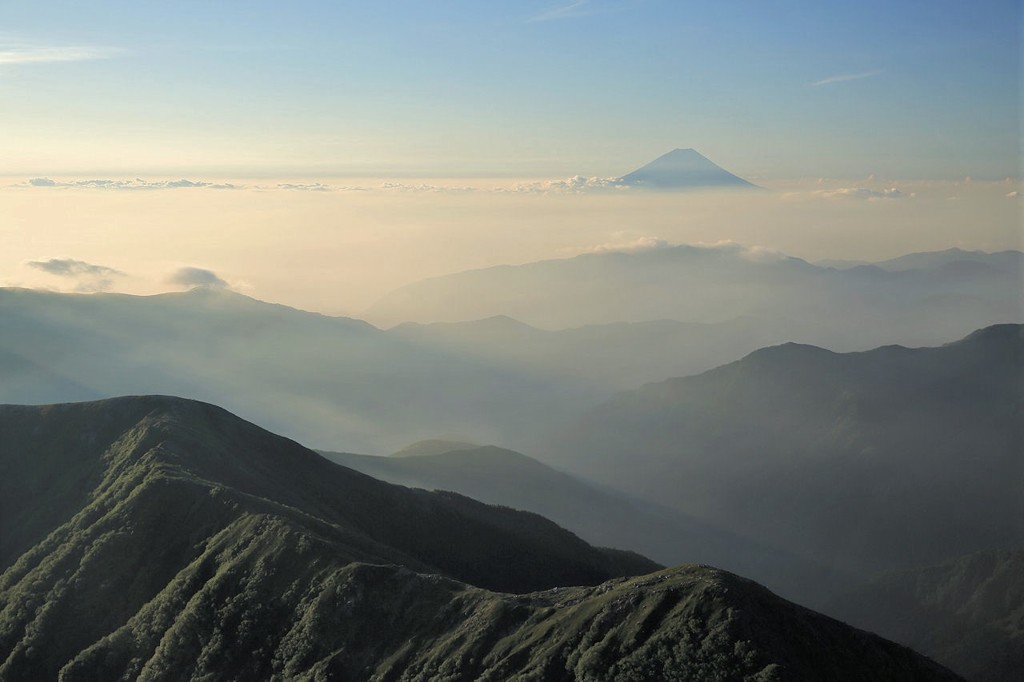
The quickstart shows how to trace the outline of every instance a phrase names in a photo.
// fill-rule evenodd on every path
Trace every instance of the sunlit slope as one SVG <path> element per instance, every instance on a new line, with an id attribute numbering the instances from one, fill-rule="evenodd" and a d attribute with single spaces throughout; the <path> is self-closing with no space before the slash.
<path id="1" fill-rule="evenodd" d="M 517 596 L 486 591 L 457 580 L 514 591 L 603 580 L 655 568 L 637 555 L 594 549 L 540 517 L 483 505 L 461 497 L 414 491 L 380 482 L 335 464 L 210 405 L 159 396 L 41 407 L 0 406 L 4 563 L 0 584 L 0 679 L 253 679 L 309 677 L 355 679 L 632 679 L 670 678 L 831 679 L 954 679 L 947 672 L 910 651 L 790 604 L 746 580 L 705 567 L 684 567 L 638 578 Z"/>
<path id="2" fill-rule="evenodd" d="M 618 396 L 563 432 L 552 448 L 563 464 L 641 496 L 671 506 L 731 530 L 839 568 L 868 571 L 940 561 L 976 550 L 1024 545 L 1024 492 L 1021 487 L 1024 444 L 1024 344 L 1020 325 L 1000 325 L 978 331 L 960 341 L 940 347 L 911 349 L 892 345 L 861 353 L 839 354 L 814 347 L 789 344 L 760 350 L 741 360 L 700 375 L 653 384 Z"/>
<path id="3" fill-rule="evenodd" d="M 837 600 L 830 610 L 848 621 L 914 647 L 977 682 L 996 682 L 1013 679 L 1024 669 L 1024 549 L 974 553 L 943 564 L 885 574 Z"/>

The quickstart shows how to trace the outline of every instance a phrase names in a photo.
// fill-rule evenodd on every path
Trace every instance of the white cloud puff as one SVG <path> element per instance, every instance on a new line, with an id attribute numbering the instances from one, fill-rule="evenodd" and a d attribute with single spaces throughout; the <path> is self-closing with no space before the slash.
<path id="1" fill-rule="evenodd" d="M 226 289 L 231 288 L 227 281 L 223 279 L 211 270 L 190 266 L 178 268 L 167 280 L 172 284 L 188 288 L 197 287 L 201 287 L 211 289 Z"/>
<path id="2" fill-rule="evenodd" d="M 596 245 L 583 250 L 582 253 L 631 253 L 672 247 L 673 245 L 663 239 L 648 236 L 644 236 L 636 239 L 617 242 L 612 242 Z"/>

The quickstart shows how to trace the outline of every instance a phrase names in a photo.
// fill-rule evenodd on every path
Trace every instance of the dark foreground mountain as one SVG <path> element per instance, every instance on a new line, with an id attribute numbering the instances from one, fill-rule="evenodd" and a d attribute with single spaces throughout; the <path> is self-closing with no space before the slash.
<path id="1" fill-rule="evenodd" d="M 320 453 L 335 462 L 392 483 L 420 488 L 453 491 L 485 502 L 538 513 L 594 544 L 630 549 L 670 566 L 685 563 L 709 564 L 753 579 L 782 595 L 816 607 L 827 595 L 852 584 L 850 578 L 720 529 L 671 508 L 650 504 L 557 470 L 523 454 L 498 447 L 432 440 L 416 443 L 389 457 L 327 452 Z"/>
<path id="2" fill-rule="evenodd" d="M 170 398 L 146 397 L 57 406 L 0 408 L 0 501 L 0 565 L 7 569 L 0 581 L 3 596 L 0 647 L 7 679 L 44 679 L 102 637 L 123 626 L 143 609 L 180 609 L 206 587 L 230 557 L 252 551 L 270 565 L 264 567 L 290 584 L 302 575 L 355 561 L 400 564 L 420 572 L 439 573 L 482 587 L 516 592 L 562 585 L 595 584 L 614 576 L 644 573 L 658 566 L 635 554 L 594 548 L 539 516 L 488 506 L 454 494 L 443 495 L 394 486 L 333 464 L 289 440 L 277 437 L 210 405 Z M 290 575 L 296 561 L 313 572 Z"/>
<path id="3" fill-rule="evenodd" d="M 1024 474 L 1024 338 L 1021 325 L 997 325 L 976 332 L 960 341 L 935 348 L 882 347 L 868 352 L 840 354 L 814 347 L 789 344 L 760 350 L 741 360 L 699 375 L 653 384 L 617 397 L 565 432 L 551 451 L 560 453 L 560 463 L 640 497 L 672 506 L 720 527 L 842 570 L 864 573 L 939 562 L 979 550 L 1024 547 Z"/>
<path id="4" fill-rule="evenodd" d="M 1024 550 L 993 551 L 970 554 L 940 565 L 885 574 L 859 589 L 844 596 L 831 605 L 831 611 L 852 623 L 876 631 L 925 653 L 976 682 L 1000 682 L 1019 678 L 1024 668 Z"/>
<path id="5" fill-rule="evenodd" d="M 337 465 L 208 404 L 152 396 L 73 405 L 0 408 L 0 488 L 4 572 L 0 578 L 0 680 L 221 679 L 638 679 L 808 680 L 813 679 L 956 679 L 952 674 L 907 649 L 785 602 L 756 584 L 712 568 L 689 566 L 631 579 L 517 595 L 488 592 L 479 585 L 515 592 L 576 582 L 594 584 L 615 575 L 650 570 L 651 563 L 632 554 L 594 549 L 540 517 L 487 506 L 458 496 L 413 491 L 383 483 Z"/>
<path id="6" fill-rule="evenodd" d="M 667 190 L 677 191 L 699 189 L 755 189 L 755 185 L 725 170 L 694 149 L 675 149 L 618 179 L 618 184 L 644 189 Z"/>

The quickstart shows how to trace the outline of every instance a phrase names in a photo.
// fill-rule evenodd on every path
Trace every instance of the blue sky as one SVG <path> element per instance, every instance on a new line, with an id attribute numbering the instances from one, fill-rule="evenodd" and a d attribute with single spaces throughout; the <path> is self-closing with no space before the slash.
<path id="1" fill-rule="evenodd" d="M 185 2 L 5 3 L 0 13 L 0 175 L 92 173 L 214 175 L 510 175 L 514 176 L 619 175 L 674 147 L 694 147 L 732 171 L 758 179 L 813 177 L 963 178 L 994 179 L 1020 176 L 1021 11 L 1019 2 L 680 2 L 676 0 L 594 0 L 571 2 Z"/>

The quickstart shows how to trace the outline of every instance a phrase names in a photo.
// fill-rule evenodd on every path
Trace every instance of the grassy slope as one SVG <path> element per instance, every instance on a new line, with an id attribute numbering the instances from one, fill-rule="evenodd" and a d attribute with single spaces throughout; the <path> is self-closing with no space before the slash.
<path id="1" fill-rule="evenodd" d="M 333 464 L 289 440 L 272 435 L 213 406 L 171 398 L 149 397 L 42 407 L 0 406 L 0 464 L 5 474 L 0 482 L 2 553 L 0 650 L 10 666 L 33 652 L 46 658 L 45 669 L 116 627 L 163 590 L 168 581 L 204 557 L 213 539 L 240 542 L 266 522 L 322 544 L 334 565 L 357 561 L 400 564 L 425 572 L 437 572 L 489 588 L 518 591 L 573 584 L 595 584 L 612 576 L 643 573 L 658 565 L 631 553 L 596 549 L 539 516 L 488 506 L 454 494 L 442 495 L 393 486 Z"/>
<path id="2" fill-rule="evenodd" d="M 24 505 L 19 518 L 28 528 L 14 543 L 31 544 L 0 576 L 0 679 L 296 679 L 876 679 L 953 679 L 951 675 L 910 651 L 785 602 L 755 584 L 709 568 L 690 566 L 638 578 L 518 595 L 489 592 L 441 574 L 519 589 L 543 578 L 549 583 L 651 566 L 638 557 L 595 550 L 541 518 L 487 506 L 459 497 L 408 491 L 333 465 L 288 440 L 275 437 L 212 406 L 169 398 L 131 398 L 79 405 L 0 408 L 4 499 Z M 63 480 L 59 495 L 46 487 L 44 470 Z M 43 514 L 60 496 L 69 494 L 66 505 Z"/>

